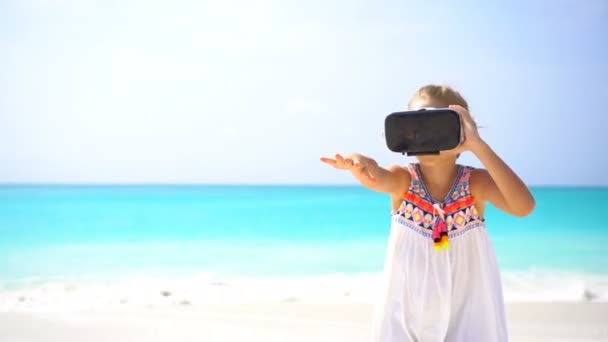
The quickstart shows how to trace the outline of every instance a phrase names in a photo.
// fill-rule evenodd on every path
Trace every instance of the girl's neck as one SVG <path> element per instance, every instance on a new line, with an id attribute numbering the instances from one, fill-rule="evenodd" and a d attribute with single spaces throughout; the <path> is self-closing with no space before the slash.
<path id="1" fill-rule="evenodd" d="M 440 191 L 452 186 L 457 176 L 459 168 L 457 164 L 452 160 L 448 160 L 444 162 L 438 161 L 431 164 L 420 164 L 421 177 L 425 185 L 431 189 L 428 190 L 438 190 Z M 444 191 L 450 191 L 448 189 Z"/>

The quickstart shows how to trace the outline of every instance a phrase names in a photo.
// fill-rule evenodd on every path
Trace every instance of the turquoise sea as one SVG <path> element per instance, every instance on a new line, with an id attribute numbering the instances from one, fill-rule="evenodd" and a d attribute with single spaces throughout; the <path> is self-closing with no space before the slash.
<path id="1" fill-rule="evenodd" d="M 340 276 L 343 282 L 367 275 L 374 277 L 382 271 L 390 220 L 389 197 L 355 186 L 113 186 L 0 185 L 0 290 L 5 292 L 4 307 L 17 292 L 51 284 L 151 277 L 158 279 L 185 279 L 203 274 L 212 275 L 214 280 L 241 277 L 249 279 L 278 279 Z M 605 253 L 608 242 L 608 224 L 603 215 L 608 205 L 608 188 L 539 188 L 532 188 L 538 207 L 531 216 L 524 218 L 510 217 L 490 207 L 486 215 L 488 226 L 500 263 L 507 300 L 607 300 L 608 264 Z"/>

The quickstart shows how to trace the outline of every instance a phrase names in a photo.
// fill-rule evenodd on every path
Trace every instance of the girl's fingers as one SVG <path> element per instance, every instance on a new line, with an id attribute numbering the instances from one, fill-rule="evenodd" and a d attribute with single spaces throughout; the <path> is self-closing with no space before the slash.
<path id="1" fill-rule="evenodd" d="M 459 113 L 459 114 L 464 122 L 468 122 L 474 126 L 476 126 L 476 124 L 469 111 L 465 108 L 459 105 L 450 105 L 449 108 L 454 110 Z"/>
<path id="2" fill-rule="evenodd" d="M 469 118 L 468 113 L 468 111 L 463 107 L 459 105 L 450 105 L 449 108 L 457 112 L 463 119 L 467 119 Z"/>
<path id="3" fill-rule="evenodd" d="M 321 161 L 325 163 L 335 167 L 336 165 L 336 160 L 329 158 L 321 157 L 323 158 L 320 158 Z"/>
<path id="4" fill-rule="evenodd" d="M 353 168 L 360 168 L 362 167 L 360 163 L 357 159 L 345 158 L 340 155 L 341 154 L 336 154 L 334 159 L 325 157 L 321 157 L 320 159 L 321 161 L 338 169 L 345 169 L 349 170 Z"/>
<path id="5" fill-rule="evenodd" d="M 466 115 L 463 113 L 468 111 L 463 107 L 459 105 L 449 105 L 449 108 L 457 112 L 461 115 Z"/>
<path id="6" fill-rule="evenodd" d="M 339 167 L 343 169 L 351 169 L 352 167 L 353 163 L 352 159 L 343 157 L 339 154 L 337 154 L 336 157 Z"/>

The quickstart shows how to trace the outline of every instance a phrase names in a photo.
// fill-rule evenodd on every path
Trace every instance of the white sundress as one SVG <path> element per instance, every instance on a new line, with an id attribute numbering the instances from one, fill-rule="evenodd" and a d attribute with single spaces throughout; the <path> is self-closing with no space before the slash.
<path id="1" fill-rule="evenodd" d="M 501 280 L 496 256 L 483 219 L 478 214 L 469 190 L 469 177 L 473 167 L 459 166 L 458 175 L 450 192 L 444 202 L 440 203 L 433 199 L 422 181 L 419 164 L 410 164 L 408 168 L 412 176 L 411 185 L 399 209 L 393 216 L 385 263 L 383 292 L 375 310 L 372 328 L 372 341 L 377 342 L 481 342 L 508 341 L 508 337 Z M 443 224 L 447 237 L 434 239 L 434 230 Z"/>

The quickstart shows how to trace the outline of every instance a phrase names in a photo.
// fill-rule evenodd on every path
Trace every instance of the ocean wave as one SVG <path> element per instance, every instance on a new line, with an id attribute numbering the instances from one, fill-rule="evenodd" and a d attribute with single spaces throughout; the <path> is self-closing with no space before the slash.
<path id="1" fill-rule="evenodd" d="M 524 271 L 510 271 L 502 273 L 502 279 L 505 302 L 539 301 L 544 302 L 560 301 L 601 302 L 608 302 L 608 274 L 594 274 L 547 270 L 528 270 Z"/>
<path id="2" fill-rule="evenodd" d="M 282 277 L 276 276 L 242 277 L 213 274 L 199 274 L 190 276 L 170 277 L 135 276 L 130 278 L 98 279 L 58 279 L 45 281 L 40 279 L 23 280 L 18 286 L 0 286 L 0 312 L 66 312 L 104 307 L 122 307 L 137 306 L 150 308 L 168 306 L 188 307 L 193 305 L 262 303 L 273 302 L 291 303 L 300 301 L 374 303 L 380 294 L 382 275 L 378 273 L 360 274 L 337 274 L 313 276 L 298 276 Z M 506 302 L 608 302 L 608 275 L 598 275 L 537 270 L 502 272 L 504 297 Z"/>

